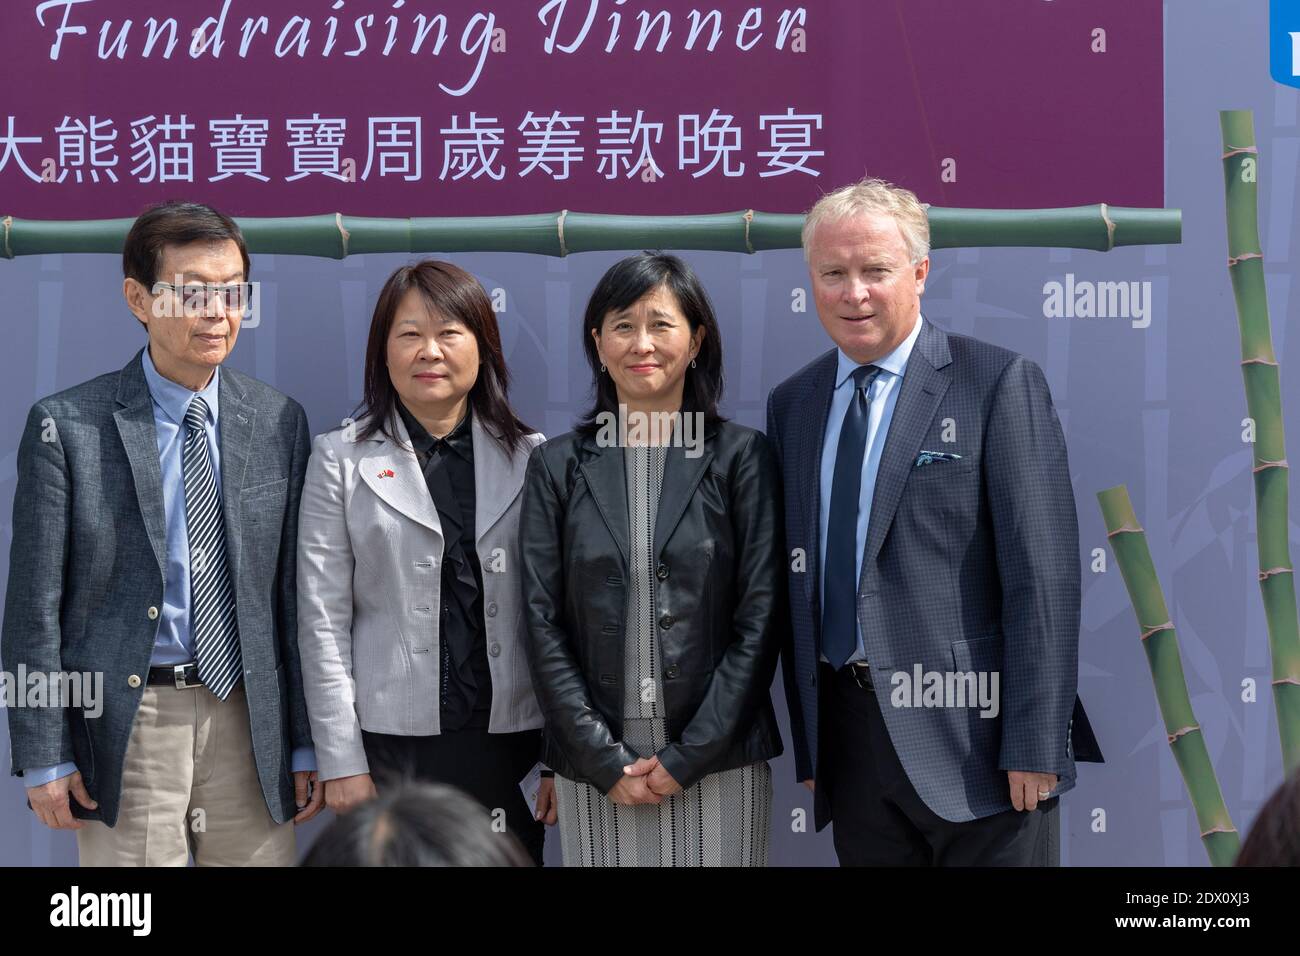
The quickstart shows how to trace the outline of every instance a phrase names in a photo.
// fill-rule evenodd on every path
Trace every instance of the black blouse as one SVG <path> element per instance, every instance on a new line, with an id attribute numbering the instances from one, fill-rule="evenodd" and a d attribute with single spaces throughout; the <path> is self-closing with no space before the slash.
<path id="1" fill-rule="evenodd" d="M 408 432 L 441 522 L 444 540 L 439 635 L 441 658 L 440 718 L 443 731 L 488 727 L 491 705 L 491 683 L 484 632 L 482 573 L 475 545 L 475 488 L 470 407 L 455 428 L 441 439 L 431 435 L 399 400 L 396 405 Z"/>

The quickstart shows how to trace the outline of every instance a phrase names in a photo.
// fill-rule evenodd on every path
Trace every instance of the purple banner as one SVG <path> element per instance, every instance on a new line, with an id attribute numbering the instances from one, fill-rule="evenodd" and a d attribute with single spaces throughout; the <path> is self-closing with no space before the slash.
<path id="1" fill-rule="evenodd" d="M 595 0 L 186 0 L 9 0 L 0 15 L 5 55 L 0 76 L 0 213 L 30 218 L 134 216 L 145 204 L 170 195 L 201 199 L 235 215 L 300 215 L 331 211 L 377 216 L 500 215 L 572 209 L 613 213 L 673 214 L 746 208 L 799 213 L 820 194 L 869 172 L 909 186 L 934 205 L 1007 208 L 1087 204 L 1163 206 L 1163 17 L 1159 0 L 829 0 L 798 4 Z"/>

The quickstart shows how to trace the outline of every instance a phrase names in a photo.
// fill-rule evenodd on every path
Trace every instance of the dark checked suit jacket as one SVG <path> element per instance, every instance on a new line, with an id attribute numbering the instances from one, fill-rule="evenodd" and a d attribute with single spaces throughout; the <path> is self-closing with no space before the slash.
<path id="1" fill-rule="evenodd" d="M 1076 760 L 1102 759 L 1076 691 L 1081 576 L 1076 513 L 1063 434 L 1042 371 L 1034 362 L 1006 349 L 963 335 L 949 334 L 924 319 L 904 375 L 876 478 L 856 606 L 875 691 L 894 747 L 917 794 L 941 818 L 959 823 L 1010 809 L 1008 769 L 1056 773 L 1061 794 L 1074 786 Z M 789 576 L 792 624 L 782 660 L 799 780 L 817 773 L 820 604 L 819 471 L 837 361 L 833 348 L 775 388 L 768 399 L 768 433 L 777 450 L 784 486 L 787 553 L 802 549 L 807 565 L 794 558 Z M 924 672 L 999 671 L 1000 715 L 992 719 L 979 717 L 979 707 L 894 707 L 890 676 L 920 663 Z M 921 450 L 954 452 L 962 458 L 915 465 Z M 816 788 L 817 829 L 831 821 L 823 787 Z M 942 440 L 949 419 L 957 440 Z"/>
<path id="2" fill-rule="evenodd" d="M 86 810 L 71 799 L 74 816 L 117 823 L 124 756 L 150 664 L 158 621 L 147 612 L 162 605 L 166 556 L 165 518 L 152 402 L 143 370 L 141 349 L 125 367 L 39 401 L 30 410 L 18 452 L 12 546 L 0 651 L 4 667 L 12 672 L 23 662 L 28 672 L 103 672 L 103 712 L 91 720 L 83 708 L 9 708 L 12 772 L 74 760 L 98 809 Z M 300 494 L 310 450 L 307 420 L 301 405 L 262 383 L 227 368 L 221 368 L 219 429 L 221 482 L 228 562 L 236 604 L 254 754 L 262 791 L 273 819 L 281 824 L 296 814 L 290 764 L 292 748 L 312 746 L 299 666 L 295 592 L 296 535 Z"/>

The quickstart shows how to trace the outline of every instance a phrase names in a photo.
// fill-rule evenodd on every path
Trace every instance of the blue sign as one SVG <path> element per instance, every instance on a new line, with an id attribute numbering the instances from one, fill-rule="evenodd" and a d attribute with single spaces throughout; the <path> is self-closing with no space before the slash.
<path id="1" fill-rule="evenodd" d="M 1279 83 L 1300 88 L 1300 0 L 1271 0 L 1270 13 L 1270 58 L 1272 78 Z"/>

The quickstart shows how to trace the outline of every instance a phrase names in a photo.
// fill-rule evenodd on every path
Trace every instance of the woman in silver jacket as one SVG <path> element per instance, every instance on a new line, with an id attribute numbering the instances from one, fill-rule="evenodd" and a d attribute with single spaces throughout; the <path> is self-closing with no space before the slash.
<path id="1" fill-rule="evenodd" d="M 302 496 L 298 542 L 298 633 L 308 711 L 327 806 L 340 813 L 376 795 L 387 781 L 410 777 L 458 786 L 500 817 L 540 864 L 544 832 L 541 819 L 553 820 L 551 779 L 542 779 L 536 808 L 527 806 L 519 784 L 538 763 L 542 718 L 531 687 L 523 644 L 517 535 L 519 502 L 528 455 L 543 438 L 519 420 L 507 401 L 508 376 L 491 302 L 477 279 L 451 263 L 428 260 L 399 269 L 387 280 L 374 310 L 367 349 L 363 403 L 354 420 L 315 438 Z"/>

